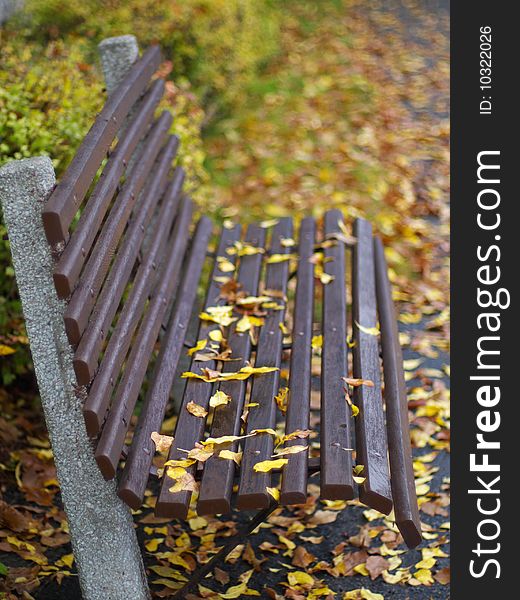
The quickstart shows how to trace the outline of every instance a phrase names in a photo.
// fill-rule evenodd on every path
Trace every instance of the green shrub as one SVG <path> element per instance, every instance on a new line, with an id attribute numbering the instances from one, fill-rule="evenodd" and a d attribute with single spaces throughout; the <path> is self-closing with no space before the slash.
<path id="1" fill-rule="evenodd" d="M 259 69 L 278 49 L 280 11 L 273 0 L 84 0 L 80 1 L 60 0 L 27 0 L 23 21 L 27 37 L 45 42 L 50 39 L 74 37 L 82 40 L 81 44 L 86 52 L 94 52 L 96 43 L 105 37 L 133 33 L 143 46 L 158 42 L 174 63 L 174 79 L 185 76 L 189 79 L 200 98 L 212 105 L 212 112 L 217 108 L 229 108 L 239 103 L 248 84 L 253 80 Z"/>

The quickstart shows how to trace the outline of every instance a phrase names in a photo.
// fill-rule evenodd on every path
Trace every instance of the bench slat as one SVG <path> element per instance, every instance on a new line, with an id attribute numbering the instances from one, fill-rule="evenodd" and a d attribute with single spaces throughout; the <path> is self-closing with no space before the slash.
<path id="1" fill-rule="evenodd" d="M 165 112 L 155 124 L 143 149 L 142 158 L 131 173 L 105 222 L 75 290 L 70 299 L 65 312 L 65 326 L 70 345 L 77 345 L 87 324 L 89 316 L 109 268 L 118 243 L 129 220 L 141 192 L 164 142 L 171 123 L 171 115 Z M 158 180 L 163 185 L 171 167 L 171 160 L 175 153 L 178 142 L 178 138 L 171 138 L 158 161 L 157 168 L 150 183 L 150 191 L 157 192 L 154 180 Z M 142 205 L 147 203 L 155 197 L 145 189 Z"/>
<path id="2" fill-rule="evenodd" d="M 226 513 L 231 510 L 231 501 L 232 489 L 235 472 L 235 462 L 214 456 L 205 462 L 197 507 L 198 515 Z M 239 435 L 241 426 L 241 417 L 243 410 L 248 380 L 234 380 L 220 383 L 219 389 L 231 398 L 228 404 L 217 407 L 214 411 L 211 432 L 212 437 L 216 438 L 226 435 Z M 241 257 L 237 280 L 240 285 L 240 289 L 253 296 L 257 296 L 263 259 L 262 253 Z M 232 351 L 231 357 L 241 360 L 224 363 L 223 372 L 234 372 L 245 366 L 251 355 L 251 337 L 249 332 L 239 333 L 232 324 L 228 337 L 228 344 Z M 265 244 L 265 230 L 257 225 L 249 225 L 244 241 L 253 246 L 263 248 Z M 233 451 L 238 451 L 238 442 L 228 448 Z M 240 318 L 243 314 L 235 309 L 234 316 Z"/>
<path id="3" fill-rule="evenodd" d="M 270 459 L 273 453 L 274 443 L 273 436 L 267 433 L 262 433 L 244 440 L 237 506 L 241 509 L 266 508 L 272 500 L 267 490 L 271 481 L 271 473 L 254 472 L 254 464 Z M 247 432 L 257 429 L 274 428 L 277 408 L 274 396 L 279 392 L 279 370 L 254 376 L 250 399 L 250 403 L 259 403 L 248 413 Z M 283 335 L 280 326 L 285 318 L 285 310 L 271 310 L 265 318 L 264 323 L 260 329 L 255 362 L 256 367 L 266 366 L 280 368 L 281 362 Z M 265 290 L 275 290 L 286 296 L 290 262 L 267 263 L 265 282 Z M 290 218 L 283 218 L 273 227 L 270 254 L 290 254 L 292 250 L 281 245 L 282 238 L 290 238 L 293 234 L 292 222 Z M 285 300 L 279 302 L 285 304 Z"/>
<path id="4" fill-rule="evenodd" d="M 93 368 L 82 369 L 82 365 L 95 365 L 103 344 L 116 313 L 127 284 L 129 280 L 140 248 L 145 234 L 143 223 L 151 218 L 153 212 L 155 199 L 162 194 L 162 188 L 168 183 L 162 181 L 165 170 L 156 174 L 151 186 L 147 192 L 148 196 L 154 199 L 149 206 L 143 205 L 136 217 L 132 222 L 114 261 L 112 268 L 106 280 L 90 317 L 88 325 L 82 337 L 74 356 L 74 364 L 77 380 L 80 385 L 87 385 L 94 375 Z M 184 175 L 183 170 L 176 170 L 173 179 L 168 188 L 168 197 L 164 200 L 178 206 Z M 170 153 L 165 152 L 164 161 L 167 164 L 171 163 Z"/>
<path id="5" fill-rule="evenodd" d="M 159 355 L 134 436 L 133 441 L 120 482 L 119 495 L 129 506 L 137 508 L 142 502 L 155 450 L 155 445 L 151 438 L 152 432 L 160 430 L 170 395 L 172 385 L 186 334 L 187 327 L 196 297 L 197 288 L 205 258 L 212 227 L 211 221 L 203 216 L 199 222 L 188 260 L 184 268 L 184 274 L 168 329 L 162 341 Z"/>
<path id="6" fill-rule="evenodd" d="M 421 527 L 416 494 L 409 429 L 407 396 L 404 376 L 402 355 L 395 312 L 382 241 L 376 237 L 374 243 L 376 274 L 376 285 L 383 355 L 383 366 L 385 386 L 384 397 L 385 397 L 392 495 L 393 494 L 396 523 L 408 547 L 413 548 L 422 541 Z"/>
<path id="7" fill-rule="evenodd" d="M 164 311 L 162 299 L 168 295 L 179 276 L 180 257 L 184 256 L 188 241 L 188 235 L 193 209 L 192 203 L 186 196 L 182 199 L 172 236 L 168 239 L 176 205 L 171 199 L 172 194 L 167 190 L 166 199 L 162 207 L 154 233 L 153 242 L 136 274 L 135 281 L 128 298 L 123 307 L 115 328 L 110 338 L 98 371 L 90 388 L 83 410 L 88 434 L 93 437 L 98 434 L 102 426 L 114 387 L 145 307 L 146 302 L 156 283 L 158 288 L 153 294 L 151 303 L 144 317 L 142 327 L 136 339 L 133 352 L 143 352 L 147 344 L 143 333 L 146 328 L 153 341 L 149 342 L 152 346 L 158 334 L 161 319 L 157 319 L 156 314 Z M 81 369 L 93 369 L 94 365 L 83 363 Z M 144 370 L 147 357 L 140 354 Z"/>
<path id="8" fill-rule="evenodd" d="M 323 498 L 332 500 L 341 499 L 352 499 L 354 494 L 352 474 L 352 457 L 351 412 L 345 399 L 344 384 L 342 378 L 347 376 L 347 359 L 346 326 L 347 320 L 345 270 L 345 248 L 343 243 L 339 242 L 324 249 L 324 272 L 334 278 L 328 283 L 323 285 L 323 302 L 322 325 L 323 344 L 322 355 L 321 394 L 321 494 Z M 344 219 L 340 210 L 329 210 L 324 217 L 324 233 L 326 239 L 341 231 L 339 224 Z"/>
<path id="9" fill-rule="evenodd" d="M 62 179 L 46 202 L 42 215 L 45 232 L 50 245 L 55 245 L 65 242 L 68 236 L 68 229 L 88 190 L 106 153 L 132 107 L 145 90 L 151 77 L 160 65 L 161 55 L 160 49 L 156 46 L 147 50 L 131 69 L 116 90 L 108 99 L 103 109 L 87 134 Z"/>
<path id="10" fill-rule="evenodd" d="M 357 449 L 356 462 L 365 466 L 361 475 L 367 479 L 360 487 L 360 498 L 363 503 L 387 515 L 392 509 L 392 500 L 388 462 L 388 449 L 380 381 L 379 337 L 365 330 L 377 327 L 377 316 L 373 243 L 371 223 L 363 219 L 355 219 L 354 232 L 357 239 L 353 254 L 353 336 L 354 344 L 353 355 L 354 377 L 372 381 L 374 386 L 362 385 L 355 387 L 354 398 L 360 412 L 356 419 L 356 441 Z"/>
<path id="11" fill-rule="evenodd" d="M 141 389 L 169 302 L 179 282 L 182 263 L 182 256 L 173 236 L 172 243 L 167 256 L 167 260 L 161 273 L 158 288 L 154 291 L 146 313 L 141 323 L 125 366 L 124 372 L 119 384 L 99 442 L 96 451 L 96 459 L 104 475 L 108 478 L 112 477 L 118 462 L 125 436 L 129 426 L 131 416 Z M 207 239 L 206 232 L 207 225 L 199 223 L 188 258 L 187 264 L 194 266 L 195 275 L 203 262 L 202 250 L 203 241 Z M 188 292 L 192 294 L 193 282 L 188 278 L 186 285 Z M 175 226 L 174 233 L 179 233 L 180 220 Z M 181 245 L 185 248 L 186 238 L 183 234 Z"/>
<path id="12" fill-rule="evenodd" d="M 309 260 L 313 257 L 316 229 L 314 218 L 307 218 L 302 220 L 300 228 L 298 246 L 299 259 L 295 300 L 290 367 L 289 390 L 285 433 L 289 434 L 299 430 L 308 430 L 310 421 L 311 368 L 314 303 L 314 264 Z M 308 461 L 308 451 L 303 451 L 296 454 L 286 456 L 289 462 L 282 469 L 282 484 L 280 500 L 283 505 L 306 503 L 307 497 Z M 287 442 L 285 446 L 308 445 L 308 439 L 296 439 Z"/>
<path id="13" fill-rule="evenodd" d="M 72 293 L 93 243 L 128 163 L 139 142 L 148 129 L 153 118 L 155 110 L 162 96 L 164 88 L 164 81 L 159 79 L 152 84 L 149 91 L 143 99 L 134 118 L 122 135 L 114 151 L 110 156 L 101 176 L 89 198 L 77 225 L 72 234 L 55 267 L 53 275 L 56 290 L 59 298 L 67 298 Z"/>
<path id="14" fill-rule="evenodd" d="M 189 379 L 186 385 L 174 435 L 174 442 L 170 450 L 168 460 L 186 459 L 186 453 L 181 450 L 191 450 L 202 439 L 206 418 L 192 415 L 186 408 L 191 401 L 207 410 L 212 391 L 213 385 L 197 379 Z M 188 491 L 181 491 L 175 494 L 168 491 L 175 484 L 165 473 L 162 480 L 160 493 L 155 508 L 156 515 L 181 518 L 186 518 L 192 493 Z M 225 300 L 220 297 L 220 285 L 214 278 L 226 276 L 225 272 L 220 269 L 218 261 L 215 261 L 211 278 L 208 288 L 204 307 L 223 305 Z M 235 256 L 229 256 L 226 252 L 240 237 L 240 225 L 229 229 L 224 229 L 222 233 L 217 251 L 217 256 L 227 258 L 230 262 L 235 263 Z M 201 321 L 198 331 L 197 339 L 208 339 L 210 332 L 220 328 L 217 324 L 207 321 Z M 198 361 L 193 358 L 189 370 L 201 375 L 203 368 L 216 369 L 216 361 Z M 189 473 L 195 474 L 196 464 L 187 469 Z"/>

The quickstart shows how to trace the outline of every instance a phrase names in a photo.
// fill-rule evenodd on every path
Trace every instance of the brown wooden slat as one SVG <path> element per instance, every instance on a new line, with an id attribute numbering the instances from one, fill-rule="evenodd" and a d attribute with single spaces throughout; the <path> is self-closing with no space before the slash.
<path id="1" fill-rule="evenodd" d="M 110 266 L 115 250 L 130 217 L 163 143 L 172 120 L 170 113 L 164 112 L 152 129 L 143 148 L 142 158 L 134 169 L 117 198 L 111 211 L 105 222 L 75 290 L 70 299 L 65 311 L 65 326 L 68 338 L 72 346 L 79 343 L 81 336 L 87 324 L 89 315 Z M 169 169 L 171 165 L 161 165 L 162 170 Z"/>
<path id="2" fill-rule="evenodd" d="M 382 241 L 376 237 L 374 243 L 377 297 L 383 355 L 383 366 L 385 387 L 384 391 L 391 475 L 391 484 L 396 523 L 408 547 L 412 548 L 418 545 L 422 539 L 420 518 L 418 509 L 412 460 L 412 452 L 409 433 L 408 407 L 402 355 L 395 312 Z"/>
<path id="3" fill-rule="evenodd" d="M 196 297 L 197 288 L 212 228 L 211 221 L 203 216 L 198 224 L 197 231 L 184 272 L 184 276 L 178 293 L 178 297 L 167 332 L 162 342 L 160 352 L 145 401 L 143 405 L 126 464 L 122 474 L 118 492 L 119 496 L 131 507 L 138 507 L 142 502 L 155 449 L 151 436 L 152 431 L 159 431 L 169 399 L 172 385 L 186 333 L 187 327 Z"/>
<path id="4" fill-rule="evenodd" d="M 323 335 L 321 389 L 321 496 L 326 499 L 352 499 L 354 494 L 352 471 L 352 459 L 351 411 L 345 399 L 344 384 L 342 378 L 347 376 L 347 360 L 346 327 L 347 319 L 345 274 L 345 246 L 340 242 L 324 249 L 324 272 L 334 278 L 323 287 L 322 334 Z M 338 223 L 344 221 L 340 210 L 330 210 L 324 216 L 324 239 L 341 231 Z"/>
<path id="5" fill-rule="evenodd" d="M 299 235 L 298 249 L 299 257 L 292 337 L 288 403 L 286 418 L 286 435 L 298 430 L 309 430 L 310 421 L 311 368 L 314 303 L 314 264 L 309 260 L 313 257 L 316 228 L 314 219 L 309 217 L 302 220 Z M 308 451 L 303 451 L 296 454 L 286 456 L 289 462 L 283 469 L 280 502 L 285 505 L 306 503 L 307 497 L 308 461 Z M 287 442 L 285 446 L 306 445 L 308 440 L 296 438 Z"/>
<path id="6" fill-rule="evenodd" d="M 264 433 L 244 439 L 240 482 L 236 506 L 241 509 L 266 508 L 272 500 L 266 488 L 270 486 L 271 474 L 254 472 L 253 468 L 256 463 L 270 459 L 273 453 L 274 441 L 271 435 Z M 257 429 L 274 428 L 277 408 L 274 397 L 279 391 L 279 370 L 255 376 L 253 381 L 250 402 L 260 404 L 248 413 L 247 432 Z M 281 362 L 283 334 L 280 327 L 285 315 L 285 310 L 274 310 L 268 314 L 260 330 L 255 362 L 256 367 L 266 366 L 280 368 Z M 266 289 L 280 291 L 284 296 L 287 291 L 287 285 L 290 261 L 267 264 L 265 282 Z M 292 250 L 281 245 L 282 238 L 291 238 L 293 233 L 292 220 L 283 217 L 273 229 L 270 250 L 270 254 L 290 254 Z"/>
<path id="7" fill-rule="evenodd" d="M 89 198 L 81 217 L 55 267 L 53 275 L 56 290 L 60 298 L 67 298 L 72 292 L 109 206 L 129 161 L 140 140 L 149 128 L 157 105 L 161 98 L 164 88 L 164 80 L 156 80 L 151 86 L 149 91 L 143 99 L 134 118 L 122 135 L 114 151 L 110 156 L 104 169 Z"/>
<path id="8" fill-rule="evenodd" d="M 160 330 L 162 321 L 166 312 L 169 300 L 172 296 L 179 279 L 182 260 L 187 246 L 193 209 L 192 201 L 184 196 L 167 249 L 162 266 L 157 272 L 156 261 L 162 258 L 162 247 L 167 238 L 173 216 L 174 203 L 165 204 L 153 242 L 143 263 L 137 272 L 135 283 L 123 308 L 115 329 L 110 339 L 98 372 L 91 386 L 84 408 L 84 417 L 89 435 L 94 436 L 100 431 L 116 382 L 147 300 L 155 282 L 157 284 L 132 349 L 128 364 L 136 366 L 135 371 L 129 370 L 121 385 L 121 397 L 132 397 L 139 392 L 139 379 L 144 377 L 151 352 Z"/>
<path id="9" fill-rule="evenodd" d="M 232 489 L 235 472 L 235 462 L 214 456 L 205 462 L 197 507 L 198 514 L 211 514 L 228 513 L 231 509 L 231 501 Z M 210 436 L 217 438 L 225 435 L 239 435 L 247 385 L 247 381 L 234 380 L 220 383 L 219 389 L 231 398 L 229 404 L 217 407 L 214 411 Z M 263 258 L 261 253 L 241 257 L 237 279 L 241 289 L 248 295 L 257 296 Z M 231 356 L 240 360 L 224 363 L 223 372 L 234 372 L 246 365 L 251 353 L 251 337 L 249 332 L 239 333 L 232 325 L 227 340 L 232 352 Z M 264 248 L 265 243 L 265 230 L 257 225 L 249 225 L 244 241 L 252 246 Z M 238 444 L 234 443 L 228 448 L 235 452 L 238 448 Z M 243 315 L 235 309 L 234 316 L 238 318 Z"/>
<path id="10" fill-rule="evenodd" d="M 213 388 L 212 384 L 200 380 L 190 379 L 186 385 L 176 427 L 173 444 L 169 453 L 169 460 L 186 458 L 186 454 L 180 449 L 191 449 L 201 440 L 204 430 L 205 418 L 196 417 L 189 413 L 186 407 L 191 401 L 207 410 L 210 396 Z M 165 474 L 162 481 L 160 493 L 155 508 L 156 515 L 182 518 L 186 517 L 192 492 L 184 491 L 172 494 L 168 491 L 175 483 Z M 227 275 L 219 268 L 217 260 L 214 267 L 205 302 L 205 307 L 225 304 L 225 300 L 220 297 L 220 285 L 214 278 Z M 240 237 L 240 227 L 236 226 L 232 229 L 224 229 L 222 233 L 216 256 L 226 257 L 230 262 L 235 262 L 235 256 L 229 256 L 226 252 Z M 208 339 L 209 333 L 219 328 L 217 324 L 202 320 L 198 332 L 198 339 Z M 190 366 L 190 371 L 201 374 L 203 368 L 216 369 L 216 361 L 197 361 L 193 359 Z M 188 472 L 194 473 L 196 464 Z"/>
<path id="11" fill-rule="evenodd" d="M 161 55 L 160 49 L 156 46 L 147 50 L 131 69 L 118 88 L 108 99 L 103 109 L 87 134 L 62 179 L 46 202 L 42 215 L 45 232 L 49 242 L 52 246 L 65 242 L 68 236 L 68 229 L 89 188 L 106 153 L 132 107 L 145 90 L 150 78 L 160 65 Z"/>
<path id="12" fill-rule="evenodd" d="M 113 264 L 90 316 L 88 324 L 75 353 L 73 362 L 78 383 L 86 386 L 92 379 L 93 371 L 81 369 L 81 365 L 95 363 L 108 333 L 126 287 L 130 279 L 149 222 L 155 210 L 157 202 L 162 195 L 167 184 L 167 171 L 171 162 L 171 153 L 166 147 L 162 162 L 166 165 L 165 169 L 158 169 L 155 174 L 151 186 L 147 190 L 147 197 L 133 219 L 114 260 Z M 183 177 L 183 173 L 178 171 L 173 185 L 169 186 L 169 191 L 174 194 L 170 201 L 176 200 L 178 204 Z"/>
<path id="13" fill-rule="evenodd" d="M 360 487 L 360 497 L 361 501 L 387 515 L 392 509 L 392 500 L 388 462 L 388 449 L 380 381 L 380 361 L 378 336 L 362 330 L 376 328 L 377 324 L 377 316 L 373 243 L 371 223 L 363 219 L 356 219 L 354 229 L 357 240 L 353 253 L 353 338 L 354 342 L 353 357 L 354 377 L 372 381 L 374 386 L 361 385 L 354 388 L 354 400 L 360 411 L 355 420 L 356 426 L 356 462 L 365 466 L 361 475 L 367 479 Z"/>

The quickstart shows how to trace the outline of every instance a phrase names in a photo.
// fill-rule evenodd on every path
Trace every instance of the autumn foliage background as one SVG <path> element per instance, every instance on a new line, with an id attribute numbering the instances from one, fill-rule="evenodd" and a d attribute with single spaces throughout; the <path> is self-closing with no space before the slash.
<path id="1" fill-rule="evenodd" d="M 298 537 L 319 511 L 333 514 L 320 523 L 341 527 L 339 505 L 324 505 L 311 493 L 308 507 L 277 517 L 285 540 L 256 557 L 246 548 L 233 562 L 238 577 L 240 561 L 261 572 L 264 558 L 282 573 L 271 573 L 273 597 L 313 598 L 347 590 L 397 588 L 389 598 L 445 598 L 443 587 L 449 579 L 447 552 L 449 492 L 445 455 L 449 450 L 448 281 L 448 15 L 423 3 L 285 0 L 26 0 L 25 7 L 0 30 L 0 162 L 47 153 L 52 159 L 59 178 L 103 103 L 103 84 L 96 56 L 96 44 L 105 37 L 133 32 L 143 47 L 157 41 L 167 57 L 162 69 L 169 81 L 164 103 L 174 114 L 173 130 L 182 137 L 180 161 L 187 170 L 198 207 L 218 220 L 240 216 L 242 220 L 311 214 L 318 217 L 329 207 L 341 207 L 349 224 L 358 214 L 370 218 L 385 240 L 399 311 L 406 362 L 418 492 L 427 535 L 423 553 L 405 553 L 389 522 L 360 507 L 351 507 L 359 530 L 344 535 L 320 557 L 313 542 Z M 42 422 L 5 230 L 0 221 L 0 464 L 0 551 L 17 557 L 8 570 L 0 563 L 0 596 L 58 597 L 55 586 L 73 572 L 67 532 L 46 435 Z M 165 569 L 189 570 L 193 565 L 173 538 L 181 533 L 181 525 L 160 526 L 150 520 L 141 525 L 141 536 L 150 542 L 148 563 L 163 582 L 153 589 L 160 595 L 176 577 Z M 204 519 L 188 529 L 188 555 L 204 552 L 204 533 L 215 527 Z M 177 548 L 178 562 L 156 556 L 161 543 Z M 279 562 L 291 563 L 312 579 L 290 577 Z M 263 576 L 256 572 L 247 585 L 260 588 Z M 367 570 L 367 558 L 377 557 L 379 567 Z M 270 562 L 275 550 L 279 553 L 277 565 Z M 361 593 L 344 598 L 372 598 Z"/>

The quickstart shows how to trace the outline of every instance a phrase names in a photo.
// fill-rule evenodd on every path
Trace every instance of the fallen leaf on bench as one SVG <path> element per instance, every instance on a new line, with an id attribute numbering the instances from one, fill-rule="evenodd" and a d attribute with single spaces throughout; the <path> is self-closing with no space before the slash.
<path id="1" fill-rule="evenodd" d="M 355 322 L 356 325 L 363 333 L 374 336 L 378 336 L 380 335 L 380 331 L 378 327 L 366 327 L 360 324 L 356 321 Z"/>
<path id="2" fill-rule="evenodd" d="M 186 471 L 180 475 L 175 478 L 175 484 L 169 488 L 169 493 L 177 493 L 183 491 L 195 491 L 197 488 L 197 484 L 195 480 L 194 476 Z"/>
<path id="3" fill-rule="evenodd" d="M 255 435 L 265 433 L 271 435 L 276 436 L 277 434 L 275 430 L 271 428 L 264 428 L 262 429 L 256 429 L 251 431 L 251 435 Z"/>
<path id="4" fill-rule="evenodd" d="M 287 403 L 289 388 L 287 387 L 280 388 L 278 394 L 274 398 L 275 401 L 280 411 L 285 414 L 287 410 Z"/>
<path id="5" fill-rule="evenodd" d="M 233 307 L 231 306 L 209 306 L 205 310 L 198 315 L 200 319 L 214 322 L 225 327 L 229 326 L 232 323 L 238 319 L 236 317 L 232 317 Z"/>
<path id="6" fill-rule="evenodd" d="M 238 372 L 224 373 L 205 368 L 200 374 L 192 372 L 183 372 L 180 378 L 194 378 L 202 380 L 206 382 L 211 382 L 233 380 L 244 380 L 253 375 L 266 373 L 279 370 L 277 367 L 255 367 L 247 366 L 242 368 Z"/>
<path id="7" fill-rule="evenodd" d="M 185 468 L 189 467 L 197 462 L 193 459 L 173 459 L 166 462 L 165 461 L 164 467 L 176 467 Z"/>
<path id="8" fill-rule="evenodd" d="M 160 452 L 164 452 L 169 450 L 173 442 L 174 438 L 171 436 L 163 435 L 157 432 L 151 432 L 151 438 L 155 445 L 156 451 Z"/>
<path id="9" fill-rule="evenodd" d="M 318 277 L 323 285 L 327 285 L 332 282 L 335 278 L 335 277 L 323 271 L 322 267 L 319 265 L 317 265 L 315 271 L 315 276 Z"/>
<path id="10" fill-rule="evenodd" d="M 229 273 L 234 271 L 235 269 L 235 265 L 225 257 L 219 256 L 216 259 L 219 270 L 225 273 Z"/>
<path id="11" fill-rule="evenodd" d="M 188 453 L 188 458 L 202 462 L 204 462 L 212 456 L 214 452 L 213 445 L 209 445 L 205 446 L 201 444 L 196 444 L 195 448 L 188 451 L 183 450 Z"/>
<path id="12" fill-rule="evenodd" d="M 269 228 L 275 226 L 279 221 L 279 219 L 268 219 L 270 220 L 265 220 L 260 223 L 260 227 L 265 228 Z"/>
<path id="13" fill-rule="evenodd" d="M 353 476 L 353 479 L 356 484 L 361 485 L 366 482 L 366 477 L 361 477 Z"/>
<path id="14" fill-rule="evenodd" d="M 240 333 L 244 333 L 251 330 L 252 327 L 256 326 L 260 326 L 264 324 L 264 319 L 258 317 L 252 316 L 248 316 L 246 315 L 239 320 L 236 325 L 236 332 Z"/>
<path id="15" fill-rule="evenodd" d="M 262 303 L 262 308 L 268 310 L 284 310 L 285 306 L 274 301 L 268 301 L 270 302 L 266 302 Z"/>
<path id="16" fill-rule="evenodd" d="M 197 341 L 196 345 L 189 349 L 187 353 L 190 357 L 191 356 L 200 350 L 204 349 L 205 348 L 207 344 L 207 340 L 201 340 Z"/>
<path id="17" fill-rule="evenodd" d="M 209 332 L 209 337 L 212 341 L 220 343 L 223 339 L 223 333 L 218 329 L 216 329 Z"/>
<path id="18" fill-rule="evenodd" d="M 282 332 L 284 336 L 289 334 L 289 331 L 283 322 L 280 322 L 279 325 L 279 327 Z"/>
<path id="19" fill-rule="evenodd" d="M 190 401 L 186 406 L 186 410 L 191 414 L 194 416 L 201 418 L 206 417 L 208 413 L 203 407 L 192 401 Z"/>
<path id="20" fill-rule="evenodd" d="M 222 405 L 227 405 L 231 400 L 231 396 L 220 390 L 219 390 L 210 397 L 209 403 L 210 407 L 215 408 Z"/>
<path id="21" fill-rule="evenodd" d="M 342 379 L 349 385 L 353 387 L 358 387 L 364 385 L 368 387 L 374 387 L 374 382 L 370 380 L 358 378 L 353 378 L 343 377 Z"/>
<path id="22" fill-rule="evenodd" d="M 359 413 L 360 412 L 359 407 L 356 406 L 352 401 L 348 392 L 346 388 L 344 389 L 345 393 L 345 399 L 347 403 L 350 407 L 351 409 L 352 417 L 356 417 Z"/>
<path id="23" fill-rule="evenodd" d="M 295 431 L 285 435 L 281 437 L 280 444 L 281 444 L 287 441 L 298 438 L 301 439 L 307 438 L 312 432 L 312 430 L 295 430 Z"/>
<path id="24" fill-rule="evenodd" d="M 275 454 L 272 456 L 281 456 L 295 454 L 302 452 L 308 449 L 308 446 L 299 445 L 296 445 L 288 447 L 275 451 Z"/>
<path id="25" fill-rule="evenodd" d="M 250 256 L 258 254 L 265 254 L 265 248 L 257 247 L 247 243 L 239 241 L 235 241 L 232 247 L 226 248 L 226 253 L 231 256 L 236 255 L 240 257 L 245 256 Z"/>
<path id="26" fill-rule="evenodd" d="M 207 445 L 219 445 L 223 444 L 232 443 L 241 439 L 244 439 L 252 436 L 252 434 L 247 435 L 239 436 L 230 435 L 215 438 L 210 437 L 205 440 L 200 443 L 206 446 Z"/>
<path id="27" fill-rule="evenodd" d="M 262 461 L 254 465 L 254 472 L 262 472 L 264 473 L 269 472 L 274 469 L 279 469 L 288 463 L 288 459 L 280 458 L 282 459 L 270 460 Z"/>
<path id="28" fill-rule="evenodd" d="M 267 262 L 269 264 L 276 264 L 288 261 L 292 259 L 296 259 L 297 255 L 289 253 L 287 254 L 272 254 L 272 255 L 268 257 Z"/>
<path id="29" fill-rule="evenodd" d="M 294 247 L 296 244 L 295 240 L 291 238 L 283 238 L 280 240 L 280 244 L 285 248 Z"/>
<path id="30" fill-rule="evenodd" d="M 223 459 L 228 460 L 232 460 L 238 465 L 240 465 L 242 458 L 243 453 L 241 452 L 235 452 L 228 450 L 221 450 L 218 456 Z"/>
<path id="31" fill-rule="evenodd" d="M 266 489 L 267 493 L 273 497 L 275 501 L 277 501 L 278 502 L 280 498 L 280 492 L 278 488 L 268 487 L 266 487 Z"/>
<path id="32" fill-rule="evenodd" d="M 353 469 L 353 471 L 354 475 L 358 476 L 359 475 L 364 471 L 364 465 L 360 464 L 357 464 Z"/>

